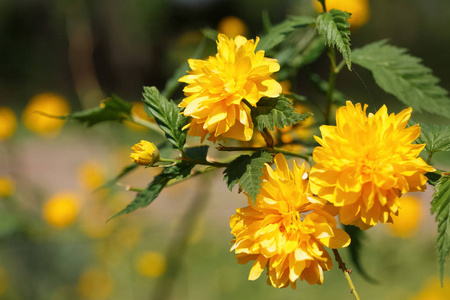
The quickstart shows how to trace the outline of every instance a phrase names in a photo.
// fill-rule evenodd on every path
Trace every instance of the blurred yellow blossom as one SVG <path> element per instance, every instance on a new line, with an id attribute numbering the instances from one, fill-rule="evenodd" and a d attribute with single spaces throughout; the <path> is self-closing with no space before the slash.
<path id="1" fill-rule="evenodd" d="M 240 18 L 233 16 L 226 16 L 220 20 L 217 29 L 219 33 L 222 33 L 231 38 L 233 38 L 239 35 L 244 36 L 246 35 L 247 31 L 248 30 L 246 25 Z"/>
<path id="2" fill-rule="evenodd" d="M 78 292 L 80 296 L 84 299 L 100 300 L 109 298 L 113 291 L 114 287 L 114 283 L 113 279 L 106 271 L 96 268 L 90 268 L 81 274 L 78 283 Z"/>
<path id="3" fill-rule="evenodd" d="M 79 210 L 79 197 L 75 193 L 71 192 L 64 191 L 58 193 L 54 195 L 48 200 L 44 204 L 42 213 L 45 221 L 50 225 L 57 228 L 64 228 L 72 224 L 75 220 L 78 214 Z"/>
<path id="4" fill-rule="evenodd" d="M 17 125 L 17 118 L 13 110 L 7 107 L 0 107 L 0 141 L 4 140 L 11 137 L 14 133 L 16 131 Z"/>
<path id="5" fill-rule="evenodd" d="M 159 252 L 143 252 L 137 257 L 136 261 L 135 266 L 139 274 L 143 276 L 152 277 L 160 277 L 166 271 L 167 265 L 166 259 L 165 255 Z"/>
<path id="6" fill-rule="evenodd" d="M 9 284 L 9 278 L 8 274 L 6 270 L 3 266 L 0 266 L 0 297 L 2 297 L 4 295 L 8 288 Z"/>
<path id="7" fill-rule="evenodd" d="M 23 112 L 22 117 L 23 122 L 26 127 L 36 133 L 48 137 L 53 137 L 58 134 L 64 124 L 63 120 L 45 116 L 36 112 L 40 112 L 54 116 L 63 116 L 69 114 L 70 110 L 69 102 L 62 96 L 52 93 L 42 93 L 33 97 L 28 104 Z"/>
<path id="8" fill-rule="evenodd" d="M 441 287 L 441 283 L 438 277 L 430 278 L 426 283 L 420 292 L 416 295 L 409 298 L 409 300 L 446 300 L 450 299 L 450 278 L 444 278 L 443 287 Z"/>
<path id="9" fill-rule="evenodd" d="M 94 190 L 98 188 L 103 185 L 106 181 L 106 171 L 104 166 L 99 162 L 95 160 L 89 160 L 84 162 L 79 166 L 77 171 L 78 175 L 78 179 L 81 186 L 90 191 Z"/>
<path id="10" fill-rule="evenodd" d="M 337 9 L 348 12 L 352 14 L 351 18 L 349 21 L 352 27 L 359 27 L 365 25 L 369 21 L 370 17 L 370 9 L 368 0 L 326 0 L 326 6 L 328 11 L 332 9 Z M 322 12 L 322 7 L 318 0 L 312 0 L 314 4 L 315 8 L 318 12 Z"/>
<path id="11" fill-rule="evenodd" d="M 7 197 L 11 196 L 14 192 L 15 188 L 15 184 L 14 182 L 11 178 L 4 176 L 0 176 L 0 197 Z"/>
<path id="12" fill-rule="evenodd" d="M 414 196 L 403 196 L 400 200 L 401 209 L 402 213 L 397 216 L 393 216 L 393 223 L 388 225 L 391 234 L 395 236 L 403 238 L 407 238 L 413 235 L 418 228 L 420 222 L 422 218 L 422 214 L 423 208 L 421 204 L 420 199 Z"/>
<path id="13" fill-rule="evenodd" d="M 142 120 L 142 121 L 154 123 L 155 122 L 154 118 L 149 116 L 146 112 L 144 108 L 144 103 L 142 102 L 132 102 L 132 106 L 131 113 L 132 117 Z M 147 127 L 128 121 L 124 121 L 124 124 L 131 129 L 136 130 L 147 130 Z"/>
<path id="14" fill-rule="evenodd" d="M 277 60 L 264 57 L 265 52 L 261 50 L 254 53 L 259 40 L 258 36 L 255 40 L 248 40 L 242 36 L 238 36 L 234 39 L 230 39 L 223 34 L 219 34 L 217 44 L 218 53 L 214 56 L 210 56 L 207 60 L 193 59 L 188 60 L 191 71 L 178 80 L 188 84 L 183 90 L 186 98 L 178 105 L 185 108 L 184 115 L 191 117 L 191 122 L 184 128 L 189 128 L 188 134 L 194 136 L 200 136 L 203 141 L 209 133 L 208 139 L 214 142 L 219 138 L 231 138 L 244 141 L 250 140 L 253 135 L 253 125 L 250 114 L 250 106 L 256 106 L 258 101 L 263 97 L 278 97 L 282 91 L 279 83 L 270 76 L 280 68 Z"/>
<path id="15" fill-rule="evenodd" d="M 143 140 L 141 140 L 140 143 L 135 144 L 131 149 L 135 152 L 131 153 L 130 156 L 133 162 L 140 165 L 148 165 L 157 161 L 158 161 L 159 157 L 159 152 L 157 148 L 153 143 Z"/>
<path id="16" fill-rule="evenodd" d="M 284 80 L 280 82 L 279 82 L 282 88 L 282 93 L 285 94 L 291 94 L 291 89 L 292 85 L 290 81 L 288 80 Z"/>

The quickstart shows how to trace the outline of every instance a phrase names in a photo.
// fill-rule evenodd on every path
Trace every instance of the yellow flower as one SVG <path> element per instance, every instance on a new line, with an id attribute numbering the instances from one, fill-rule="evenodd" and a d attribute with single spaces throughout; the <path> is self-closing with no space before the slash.
<path id="1" fill-rule="evenodd" d="M 51 197 L 43 206 L 43 218 L 48 224 L 57 228 L 64 228 L 72 224 L 75 220 L 78 214 L 79 208 L 78 201 L 78 197 L 74 193 L 68 192 L 60 192 Z"/>
<path id="2" fill-rule="evenodd" d="M 7 107 L 0 107 L 0 141 L 4 140 L 12 136 L 14 133 L 17 127 L 17 119 L 15 114 L 13 110 Z"/>
<path id="3" fill-rule="evenodd" d="M 79 279 L 78 284 L 78 292 L 83 299 L 91 299 L 95 300 L 108 299 L 112 293 L 114 288 L 114 282 L 110 275 L 106 272 L 102 270 L 95 268 L 91 268 L 82 273 Z"/>
<path id="4" fill-rule="evenodd" d="M 156 252 L 145 252 L 140 254 L 136 261 L 135 265 L 138 272 L 140 274 L 143 276 L 152 277 L 160 277 L 166 270 L 167 266 L 166 257 L 162 253 Z"/>
<path id="5" fill-rule="evenodd" d="M 323 271 L 331 269 L 333 265 L 332 260 L 324 246 L 332 248 L 341 248 L 347 246 L 350 242 L 349 236 L 342 230 L 337 228 L 337 222 L 331 214 L 327 212 L 324 200 L 312 196 L 308 190 L 308 177 L 305 171 L 305 165 L 300 166 L 295 162 L 293 171 L 289 170 L 287 162 L 283 155 L 279 154 L 275 157 L 275 163 L 277 167 L 275 172 L 267 163 L 262 177 L 263 181 L 260 192 L 254 204 L 248 199 L 249 206 L 239 209 L 230 219 L 231 232 L 235 237 L 231 251 L 235 250 L 236 256 L 241 264 L 255 260 L 249 275 L 249 280 L 256 280 L 267 266 L 268 283 L 277 288 L 290 286 L 295 289 L 297 279 L 305 280 L 310 284 L 323 284 Z"/>
<path id="6" fill-rule="evenodd" d="M 421 204 L 419 198 L 412 196 L 405 196 L 401 198 L 401 206 L 402 214 L 393 217 L 393 223 L 389 225 L 390 233 L 395 236 L 403 238 L 407 238 L 413 235 L 418 228 L 420 222 L 422 218 L 422 212 L 424 209 Z"/>
<path id="7" fill-rule="evenodd" d="M 261 97 L 278 97 L 281 92 L 281 86 L 277 81 L 270 77 L 271 74 L 278 71 L 280 67 L 277 60 L 264 57 L 264 51 L 254 52 L 259 40 L 258 36 L 255 40 L 248 40 L 244 37 L 238 36 L 234 39 L 230 39 L 219 33 L 217 45 L 218 51 L 215 57 L 210 57 L 206 60 L 189 59 L 190 70 L 186 76 L 178 80 L 188 84 L 184 89 L 186 98 L 178 105 L 185 108 L 184 115 L 192 118 L 191 123 L 185 127 L 189 129 L 189 135 L 202 137 L 202 142 L 209 133 L 208 139 L 215 142 L 219 136 L 232 138 L 247 141 L 251 139 L 253 134 L 253 125 L 250 114 L 250 108 L 246 103 L 252 106 L 256 106 Z"/>
<path id="8" fill-rule="evenodd" d="M 450 278 L 446 277 L 444 279 L 443 287 L 441 287 L 440 279 L 436 278 L 430 278 L 427 282 L 423 288 L 418 294 L 408 299 L 412 300 L 446 300 L 450 299 Z"/>
<path id="9" fill-rule="evenodd" d="M 58 119 L 45 116 L 36 112 L 40 112 L 54 116 L 58 116 L 67 115 L 70 111 L 70 107 L 68 101 L 62 96 L 51 93 L 42 93 L 33 97 L 28 104 L 23 112 L 22 117 L 25 126 L 34 132 L 43 136 L 52 137 L 58 134 L 64 124 L 63 120 Z"/>
<path id="10" fill-rule="evenodd" d="M 15 187 L 14 181 L 13 181 L 8 177 L 4 176 L 0 176 L 0 197 L 8 197 L 12 195 L 14 193 Z"/>
<path id="11" fill-rule="evenodd" d="M 88 190 L 92 191 L 98 188 L 103 185 L 106 181 L 105 172 L 105 168 L 98 161 L 92 160 L 88 160 L 90 161 L 86 161 L 78 167 L 78 178 L 81 185 Z"/>
<path id="12" fill-rule="evenodd" d="M 231 38 L 233 38 L 239 35 L 245 36 L 247 32 L 247 27 L 245 23 L 239 18 L 234 16 L 227 16 L 223 18 L 222 18 L 219 23 L 217 29 L 219 33 L 222 33 Z"/>
<path id="13" fill-rule="evenodd" d="M 155 145 L 152 143 L 141 139 L 140 143 L 136 144 L 131 148 L 131 149 L 135 152 L 130 154 L 130 156 L 133 162 L 140 165 L 148 165 L 159 160 L 159 152 Z"/>
<path id="14" fill-rule="evenodd" d="M 349 21 L 352 27 L 359 27 L 365 25 L 369 21 L 370 17 L 370 9 L 368 0 L 326 0 L 327 10 L 337 9 L 351 13 L 351 18 Z M 314 3 L 315 8 L 318 12 L 322 12 L 322 7 L 320 3 L 316 0 L 312 0 Z"/>
<path id="15" fill-rule="evenodd" d="M 346 106 L 339 108 L 336 113 L 336 120 L 337 126 L 320 126 L 322 138 L 315 136 L 316 140 L 321 146 L 314 148 L 313 157 L 316 164 L 311 170 L 310 179 L 310 186 L 313 193 L 329 201 L 340 208 L 340 221 L 344 224 L 358 225 L 363 230 L 380 223 L 392 222 L 391 214 L 397 215 L 400 204 L 399 197 L 409 191 L 422 191 L 426 189 L 427 178 L 424 174 L 435 170 L 422 159 L 418 157 L 425 145 L 412 144 L 420 134 L 419 124 L 406 128 L 412 109 L 408 108 L 397 114 L 388 114 L 386 106 L 381 107 L 377 113 L 366 115 L 367 104 L 363 110 L 360 103 L 354 105 L 348 100 Z"/>
<path id="16" fill-rule="evenodd" d="M 155 122 L 154 118 L 149 116 L 146 112 L 144 108 L 144 103 L 142 102 L 132 102 L 132 104 L 131 115 L 135 118 L 147 122 L 155 123 Z M 138 124 L 125 120 L 124 122 L 126 126 L 130 128 L 131 129 L 139 131 L 143 130 L 147 130 L 147 127 L 146 127 L 142 125 Z"/>

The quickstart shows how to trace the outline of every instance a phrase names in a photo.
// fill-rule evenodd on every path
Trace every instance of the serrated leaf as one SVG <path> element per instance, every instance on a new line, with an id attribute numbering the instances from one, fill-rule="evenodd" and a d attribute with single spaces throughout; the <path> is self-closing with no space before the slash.
<path id="1" fill-rule="evenodd" d="M 252 119 L 256 127 L 259 131 L 263 131 L 264 127 L 270 130 L 275 130 L 275 128 L 283 128 L 286 126 L 290 126 L 304 120 L 313 113 L 309 113 L 300 114 L 295 111 L 290 100 L 283 96 L 276 98 L 263 98 L 258 102 L 257 107 L 252 107 L 251 112 Z"/>
<path id="2" fill-rule="evenodd" d="M 185 151 L 188 157 L 194 160 L 202 160 L 202 161 L 206 160 L 207 155 L 209 147 L 210 146 L 197 146 L 199 147 L 195 147 L 185 148 Z"/>
<path id="3" fill-rule="evenodd" d="M 144 87 L 143 100 L 147 108 L 165 134 L 166 138 L 172 143 L 175 148 L 182 150 L 186 140 L 186 131 L 182 129 L 188 120 L 184 115 L 180 114 L 181 110 L 173 101 L 169 101 L 167 98 L 160 94 L 156 87 Z"/>
<path id="4" fill-rule="evenodd" d="M 352 52 L 352 61 L 357 64 L 371 71 L 377 84 L 385 91 L 393 95 L 405 104 L 413 108 L 416 112 L 425 111 L 437 114 L 448 118 L 450 115 L 450 101 L 447 91 L 438 85 L 439 79 L 433 76 L 431 69 L 424 66 L 421 59 L 408 54 L 406 49 L 396 47 L 388 44 L 383 40 L 368 45 L 362 48 L 356 49 Z"/>
<path id="5" fill-rule="evenodd" d="M 360 259 L 360 254 L 362 250 L 362 241 L 365 237 L 365 232 L 359 229 L 358 227 L 350 225 L 344 225 L 344 229 L 349 235 L 351 239 L 351 243 L 347 248 L 350 254 L 351 261 L 352 261 L 354 266 L 359 273 L 368 281 L 373 283 L 378 282 L 370 276 L 365 270 L 362 265 Z"/>
<path id="6" fill-rule="evenodd" d="M 81 123 L 85 123 L 88 128 L 99 123 L 107 121 L 114 121 L 121 122 L 128 119 L 131 115 L 132 104 L 125 101 L 115 95 L 114 95 L 109 98 L 105 100 L 97 107 L 78 112 L 73 113 L 66 116 L 52 116 L 60 119 L 77 121 Z M 46 116 L 48 114 L 42 113 Z"/>
<path id="7" fill-rule="evenodd" d="M 163 170 L 160 175 L 156 176 L 152 182 L 148 186 L 146 190 L 139 192 L 134 200 L 121 211 L 109 218 L 109 220 L 124 214 L 128 214 L 136 210 L 136 209 L 145 207 L 151 204 L 156 198 L 171 179 L 178 179 L 186 177 L 189 175 L 194 165 L 181 163 L 173 166 L 168 167 Z"/>
<path id="8" fill-rule="evenodd" d="M 351 60 L 350 37 L 350 29 L 349 31 L 350 24 L 348 20 L 351 16 L 351 14 L 337 9 L 333 9 L 328 12 L 323 13 L 318 16 L 316 23 L 316 27 L 319 33 L 325 37 L 326 44 L 332 47 L 336 47 L 343 56 L 349 70 L 351 70 Z"/>
<path id="9" fill-rule="evenodd" d="M 132 163 L 121 170 L 121 172 L 115 177 L 96 189 L 95 191 L 97 191 L 101 189 L 108 188 L 116 184 L 117 181 L 121 179 L 121 178 L 137 168 L 140 165 Z"/>
<path id="10" fill-rule="evenodd" d="M 433 199 L 431 203 L 431 213 L 436 215 L 435 219 L 438 224 L 438 236 L 436 242 L 436 248 L 438 256 L 438 260 L 440 271 L 441 284 L 443 284 L 444 268 L 446 260 L 450 251 L 450 176 L 442 176 L 435 186 L 435 190 L 433 195 Z"/>
<path id="11" fill-rule="evenodd" d="M 421 134 L 416 142 L 420 144 L 426 144 L 425 149 L 429 155 L 433 155 L 434 153 L 446 151 L 450 151 L 450 126 L 440 125 L 432 125 L 420 124 L 421 128 Z"/>
<path id="12" fill-rule="evenodd" d="M 263 50 L 268 51 L 272 49 L 284 41 L 286 35 L 294 31 L 295 29 L 308 26 L 314 24 L 315 21 L 314 18 L 307 16 L 297 16 L 289 18 L 283 22 L 271 28 L 267 34 L 262 37 L 255 50 Z"/>
<path id="13" fill-rule="evenodd" d="M 254 203 L 261 187 L 264 164 L 272 161 L 272 156 L 270 153 L 262 151 L 258 151 L 251 156 L 243 155 L 233 160 L 230 164 L 224 171 L 224 179 L 230 191 L 236 183 L 239 183 L 240 188 L 247 194 Z"/>

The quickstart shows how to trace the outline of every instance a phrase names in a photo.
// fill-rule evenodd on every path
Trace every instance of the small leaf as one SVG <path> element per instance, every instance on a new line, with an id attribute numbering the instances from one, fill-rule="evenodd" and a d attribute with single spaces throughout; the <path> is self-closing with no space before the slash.
<path id="1" fill-rule="evenodd" d="M 425 149 L 429 155 L 433 155 L 434 153 L 446 151 L 450 151 L 450 126 L 440 125 L 432 125 L 420 124 L 421 128 L 421 133 L 420 137 L 416 141 L 417 143 L 422 144 L 426 144 Z"/>
<path id="2" fill-rule="evenodd" d="M 152 182 L 148 186 L 146 190 L 138 193 L 136 197 L 126 208 L 109 218 L 109 220 L 124 214 L 128 214 L 136 210 L 136 209 L 145 207 L 151 204 L 156 198 L 171 179 L 178 179 L 186 177 L 189 175 L 194 165 L 181 163 L 173 166 L 168 167 L 163 170 L 160 175 L 156 176 Z"/>
<path id="3" fill-rule="evenodd" d="M 283 96 L 278 97 L 280 98 L 263 98 L 258 102 L 257 107 L 252 107 L 251 113 L 252 119 L 256 127 L 259 131 L 263 131 L 264 128 L 268 128 L 270 130 L 275 130 L 275 128 L 283 128 L 286 126 L 290 126 L 304 120 L 312 114 L 310 112 L 302 114 L 296 113 L 292 105 L 291 101 Z"/>
<path id="4" fill-rule="evenodd" d="M 306 16 L 297 16 L 295 17 L 291 17 L 279 24 L 271 28 L 267 34 L 262 37 L 255 50 L 263 50 L 268 51 L 272 49 L 285 40 L 285 35 L 286 35 L 292 32 L 297 28 L 305 27 L 314 24 L 315 21 L 314 18 Z"/>
<path id="5" fill-rule="evenodd" d="M 349 31 L 350 24 L 348 20 L 351 16 L 351 14 L 337 9 L 333 9 L 328 12 L 320 14 L 317 18 L 316 27 L 319 33 L 325 37 L 325 42 L 331 47 L 335 46 L 343 56 L 349 70 L 351 70 L 351 60 L 350 37 L 350 29 Z"/>
<path id="6" fill-rule="evenodd" d="M 207 155 L 209 147 L 210 146 L 199 146 L 197 147 L 185 148 L 185 151 L 188 157 L 195 160 L 202 160 L 202 161 L 206 160 Z"/>
<path id="7" fill-rule="evenodd" d="M 236 183 L 239 183 L 240 188 L 247 194 L 254 203 L 261 187 L 264 164 L 272 161 L 272 156 L 270 153 L 262 151 L 258 151 L 251 156 L 243 155 L 233 160 L 224 172 L 224 179 L 230 191 Z"/>
<path id="8" fill-rule="evenodd" d="M 137 168 L 140 165 L 132 163 L 124 168 L 122 170 L 116 177 L 110 180 L 101 186 L 96 189 L 95 191 L 97 191 L 101 189 L 108 188 L 116 184 L 117 181 L 121 179 L 121 178 Z"/>
<path id="9" fill-rule="evenodd" d="M 357 64 L 371 71 L 378 86 L 388 93 L 392 94 L 405 104 L 411 107 L 417 112 L 425 111 L 443 116 L 449 118 L 450 114 L 450 102 L 447 91 L 438 85 L 439 81 L 432 73 L 432 71 L 421 63 L 421 59 L 408 54 L 406 49 L 396 47 L 388 44 L 383 40 L 365 46 L 352 52 L 352 61 Z"/>
<path id="10" fill-rule="evenodd" d="M 166 137 L 173 145 L 176 149 L 182 150 L 186 140 L 186 131 L 182 129 L 188 119 L 182 114 L 180 109 L 173 101 L 169 101 L 168 99 L 161 95 L 156 87 L 144 87 L 143 100 L 147 108 L 155 119 L 160 128 L 164 131 Z"/>
<path id="11" fill-rule="evenodd" d="M 73 113 L 66 116 L 57 116 L 57 118 L 67 120 L 74 120 L 86 124 L 86 126 L 90 127 L 99 123 L 107 121 L 114 121 L 121 122 L 128 119 L 131 115 L 132 104 L 125 101 L 113 94 L 111 97 L 105 100 L 97 107 L 78 112 Z M 42 113 L 46 116 L 48 114 Z"/>
<path id="12" fill-rule="evenodd" d="M 435 190 L 433 195 L 433 199 L 431 203 L 431 213 L 436 215 L 435 219 L 438 224 L 438 235 L 436 243 L 436 248 L 438 256 L 438 260 L 440 271 L 441 284 L 443 285 L 444 269 L 445 263 L 447 258 L 450 251 L 450 176 L 442 176 L 435 186 Z"/>
<path id="13" fill-rule="evenodd" d="M 359 229 L 358 227 L 350 225 L 344 225 L 344 229 L 349 235 L 351 239 L 351 242 L 347 249 L 349 250 L 350 256 L 355 268 L 360 272 L 363 278 L 372 283 L 378 282 L 370 276 L 365 270 L 362 265 L 360 260 L 360 256 L 362 249 L 362 241 L 365 237 L 365 232 Z"/>

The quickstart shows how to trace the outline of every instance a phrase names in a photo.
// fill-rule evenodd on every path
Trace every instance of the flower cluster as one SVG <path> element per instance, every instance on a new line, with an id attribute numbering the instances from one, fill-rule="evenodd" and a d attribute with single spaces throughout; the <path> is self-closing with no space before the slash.
<path id="1" fill-rule="evenodd" d="M 208 139 L 215 142 L 219 137 L 227 137 L 247 141 L 251 139 L 253 134 L 253 125 L 250 114 L 250 106 L 255 106 L 262 97 L 278 97 L 282 90 L 281 86 L 277 81 L 270 77 L 273 73 L 278 71 L 280 67 L 277 60 L 264 57 L 264 51 L 255 51 L 259 38 L 248 40 L 242 36 L 231 39 L 219 33 L 217 45 L 218 52 L 215 57 L 210 57 L 206 60 L 192 59 L 188 61 L 191 71 L 178 81 L 189 84 L 183 89 L 186 97 L 179 106 L 185 108 L 184 115 L 193 118 L 187 126 L 190 135 L 199 136 L 204 140 L 209 133 Z"/>
<path id="2" fill-rule="evenodd" d="M 312 195 L 309 191 L 307 175 L 304 163 L 301 167 L 296 162 L 291 172 L 283 155 L 279 154 L 275 157 L 276 171 L 267 164 L 264 170 L 263 181 L 260 192 L 254 204 L 249 200 L 249 206 L 237 210 L 230 220 L 230 226 L 235 237 L 233 249 L 240 264 L 255 260 L 248 279 L 256 280 L 267 266 L 268 282 L 273 286 L 278 288 L 290 286 L 295 289 L 297 279 L 304 280 L 311 284 L 323 284 L 323 271 L 331 269 L 333 265 L 332 261 L 324 246 L 336 249 L 346 247 L 350 242 L 350 237 L 342 230 L 337 228 L 337 222 L 329 212 L 325 201 Z"/>

